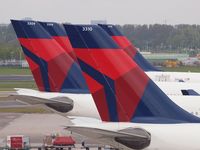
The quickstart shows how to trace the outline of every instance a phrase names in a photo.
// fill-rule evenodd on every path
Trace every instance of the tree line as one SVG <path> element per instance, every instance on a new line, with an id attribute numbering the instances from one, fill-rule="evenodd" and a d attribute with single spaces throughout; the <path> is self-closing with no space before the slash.
<path id="1" fill-rule="evenodd" d="M 199 50 L 200 48 L 200 25 L 188 25 L 184 24 L 172 26 L 172 25 L 159 24 L 155 24 L 153 25 L 127 25 L 121 26 L 121 29 L 125 35 L 129 38 L 129 40 L 142 50 L 157 51 L 165 51 L 163 50 L 171 51 L 175 51 L 184 52 L 184 50 Z"/>
<path id="2" fill-rule="evenodd" d="M 188 25 L 184 24 L 178 25 L 173 26 L 173 25 L 158 24 L 150 25 L 130 25 L 132 24 L 128 25 L 118 26 L 120 30 L 124 33 L 133 44 L 141 50 L 149 51 L 154 52 L 161 52 L 165 51 L 172 52 L 190 52 L 192 51 L 194 53 L 199 52 L 200 46 L 200 25 Z M 11 24 L 8 25 L 0 26 L 0 59 L 20 59 L 21 55 L 21 48 L 16 38 L 16 36 Z"/>
<path id="3" fill-rule="evenodd" d="M 22 50 L 21 52 L 21 48 L 17 40 L 16 35 L 13 28 L 11 24 L 7 25 L 0 26 L 0 60 L 15 59 L 19 60 L 21 56 Z"/>

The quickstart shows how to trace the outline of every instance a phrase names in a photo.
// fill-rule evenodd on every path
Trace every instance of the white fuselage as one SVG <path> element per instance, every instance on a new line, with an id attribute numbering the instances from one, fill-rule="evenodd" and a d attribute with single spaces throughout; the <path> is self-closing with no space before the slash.
<path id="1" fill-rule="evenodd" d="M 74 116 L 78 116 L 89 117 L 100 119 L 100 117 L 97 109 L 91 94 L 76 94 L 62 93 L 42 92 L 34 90 L 26 89 L 20 89 L 19 91 L 18 89 L 18 94 L 22 95 L 31 96 L 48 99 L 58 97 L 67 97 L 74 101 L 74 106 L 72 110 L 69 113 L 68 111 L 68 115 Z M 191 113 L 199 117 L 200 117 L 200 96 L 170 96 L 169 94 L 169 96 L 172 100 L 175 103 L 190 113 Z"/>
<path id="2" fill-rule="evenodd" d="M 200 94 L 200 83 L 192 83 L 178 82 L 180 83 L 174 82 L 155 82 L 155 83 L 166 95 L 171 96 L 181 96 L 184 94 L 180 91 L 183 90 L 187 90 L 191 89 L 199 94 Z"/>
<path id="3" fill-rule="evenodd" d="M 191 89 L 200 94 L 200 73 L 182 72 L 166 72 L 148 71 L 150 72 L 145 72 L 157 85 L 163 92 L 169 96 L 181 96 L 182 94 L 181 90 L 186 90 Z"/>
<path id="4" fill-rule="evenodd" d="M 159 71 L 161 72 L 155 71 L 147 71 L 149 72 L 144 72 L 155 82 L 179 82 L 196 83 L 200 83 L 200 73 L 183 72 L 165 72 Z"/>

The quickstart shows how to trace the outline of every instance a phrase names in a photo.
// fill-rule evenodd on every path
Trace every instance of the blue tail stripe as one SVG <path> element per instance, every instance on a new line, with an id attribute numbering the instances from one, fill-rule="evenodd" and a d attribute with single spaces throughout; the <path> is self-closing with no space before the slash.
<path id="1" fill-rule="evenodd" d="M 79 88 L 75 89 L 71 89 L 73 88 L 68 89 L 64 88 L 63 90 L 62 88 L 60 92 L 63 93 L 67 93 L 80 94 L 90 94 L 90 91 L 87 89 L 77 89 Z"/>
<path id="2" fill-rule="evenodd" d="M 79 63 L 81 67 L 82 71 L 86 73 L 99 83 L 104 86 L 105 94 L 106 96 L 106 100 L 108 105 L 109 113 L 111 121 L 116 122 L 120 121 L 119 120 L 118 118 L 117 107 L 115 94 L 113 93 L 115 90 L 114 85 L 114 81 L 108 77 L 99 72 L 93 68 L 82 61 L 83 60 L 78 59 Z"/>
<path id="3" fill-rule="evenodd" d="M 85 80 L 79 67 L 76 62 L 74 62 L 71 67 L 68 73 L 62 86 L 62 91 L 66 91 L 68 89 L 73 89 L 88 90 L 88 88 Z"/>
<path id="4" fill-rule="evenodd" d="M 64 27 L 60 24 L 53 22 L 39 22 L 43 27 L 44 29 L 48 31 L 48 33 L 52 36 L 67 36 L 67 34 L 64 29 Z"/>
<path id="5" fill-rule="evenodd" d="M 102 29 L 99 27 L 95 25 L 75 25 L 77 26 L 71 25 L 64 25 L 66 31 L 69 37 L 73 48 L 86 48 L 103 49 L 119 49 L 118 45 L 114 42 L 110 36 Z M 99 38 L 100 37 L 102 38 Z"/>
<path id="6" fill-rule="evenodd" d="M 50 88 L 48 74 L 48 64 L 43 59 L 38 57 L 32 53 L 27 49 L 23 46 L 22 47 L 23 51 L 26 56 L 30 58 L 30 59 L 36 63 L 37 63 L 40 68 L 41 73 L 43 81 L 44 87 L 45 87 L 45 91 L 51 92 L 49 91 L 51 91 Z"/>
<path id="7" fill-rule="evenodd" d="M 161 123 L 165 122 L 166 123 L 170 123 L 170 120 L 174 123 L 176 119 L 177 121 L 176 123 L 188 122 L 193 123 L 198 123 L 200 122 L 200 118 L 197 117 L 192 115 L 181 108 L 169 99 L 155 84 L 152 80 L 149 80 L 149 82 L 135 112 L 133 117 L 132 118 L 132 122 L 136 121 L 139 117 L 141 122 L 142 120 L 141 118 L 147 118 L 145 117 L 154 118 L 155 122 L 150 122 L 153 123 Z M 144 122 L 145 124 L 147 120 L 143 119 L 143 124 Z M 158 118 L 162 118 L 164 119 L 157 120 L 155 119 Z"/>
<path id="8" fill-rule="evenodd" d="M 11 20 L 12 24 L 14 28 L 18 38 L 40 38 L 51 39 L 51 37 L 48 33 L 47 35 L 47 31 L 43 28 L 42 27 L 38 22 L 34 21 L 23 21 Z"/>
<path id="9" fill-rule="evenodd" d="M 184 123 L 188 123 L 187 121 L 181 120 L 170 119 L 161 117 L 135 117 L 131 122 L 137 123 L 141 123 L 156 124 L 175 124 L 179 123 L 177 124 Z"/>
<path id="10" fill-rule="evenodd" d="M 158 69 L 152 65 L 138 52 L 137 52 L 133 59 L 144 71 L 162 71 Z"/>
<path id="11" fill-rule="evenodd" d="M 123 36 L 122 32 L 120 30 L 119 31 L 115 25 L 108 24 L 104 25 L 106 24 L 97 24 L 102 28 L 111 36 Z"/>

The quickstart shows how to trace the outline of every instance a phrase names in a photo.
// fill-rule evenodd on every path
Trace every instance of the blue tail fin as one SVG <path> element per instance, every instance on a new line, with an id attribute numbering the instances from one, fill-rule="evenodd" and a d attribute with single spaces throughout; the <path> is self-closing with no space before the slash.
<path id="1" fill-rule="evenodd" d="M 11 21 L 23 50 L 23 51 L 28 62 L 33 75 L 37 85 L 40 91 L 57 92 L 87 92 L 87 86 L 84 79 L 82 75 L 79 67 L 77 64 L 66 52 L 48 33 L 38 22 L 34 21 L 19 21 L 13 20 Z"/>
<path id="2" fill-rule="evenodd" d="M 112 38 L 120 47 L 120 48 L 124 49 L 124 50 L 144 71 L 160 71 L 160 70 L 150 64 L 138 51 L 135 47 L 122 33 L 118 28 L 117 30 L 117 27 L 113 25 L 109 25 L 99 24 L 99 26 L 103 28 Z"/>
<path id="3" fill-rule="evenodd" d="M 185 96 L 200 96 L 200 94 L 193 90 L 193 89 L 190 89 L 186 90 L 181 90 L 182 94 Z"/>
<path id="4" fill-rule="evenodd" d="M 103 29 L 98 26 L 92 25 L 64 25 L 66 31 L 72 44 L 84 76 L 99 112 L 100 116 L 103 121 L 122 122 L 154 123 L 177 123 L 190 122 L 195 123 L 200 122 L 200 118 L 194 116 L 184 110 L 171 101 L 154 83 L 134 61 L 121 49 L 117 45 Z"/>

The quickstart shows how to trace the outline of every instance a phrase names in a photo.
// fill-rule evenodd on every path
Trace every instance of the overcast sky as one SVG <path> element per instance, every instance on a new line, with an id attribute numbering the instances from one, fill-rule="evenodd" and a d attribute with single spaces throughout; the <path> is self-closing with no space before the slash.
<path id="1" fill-rule="evenodd" d="M 200 24 L 200 0 L 0 0 L 0 23 L 9 23 L 11 19 L 21 19 L 26 17 L 30 17 L 35 20 L 48 21 L 67 22 L 76 23 L 90 23 L 90 20 L 107 20 L 108 23 L 121 24 L 151 24 L 158 23 L 165 24 L 163 23 L 172 24 Z"/>

